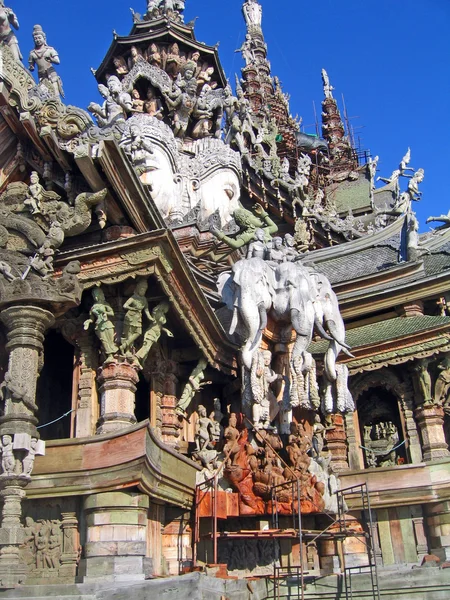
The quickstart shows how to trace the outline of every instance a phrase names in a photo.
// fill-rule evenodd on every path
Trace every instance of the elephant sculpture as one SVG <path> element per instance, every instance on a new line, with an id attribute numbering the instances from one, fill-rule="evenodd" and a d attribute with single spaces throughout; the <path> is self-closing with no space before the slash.
<path id="1" fill-rule="evenodd" d="M 298 261 L 277 263 L 257 258 L 240 260 L 234 265 L 232 273 L 222 275 L 219 288 L 223 300 L 233 312 L 230 335 L 238 331 L 245 340 L 241 349 L 243 365 L 250 371 L 254 355 L 259 349 L 269 312 L 277 324 L 289 331 L 293 328 L 296 332 L 296 339 L 292 353 L 291 361 L 294 365 L 305 356 L 315 328 L 322 337 L 330 341 L 330 345 L 325 356 L 325 373 L 330 381 L 336 381 L 336 359 L 341 350 L 350 356 L 349 348 L 345 341 L 345 327 L 340 313 L 337 299 L 328 280 L 325 276 L 303 266 Z"/>
<path id="2" fill-rule="evenodd" d="M 336 370 L 336 359 L 341 351 L 351 357 L 354 357 L 349 351 L 349 347 L 345 342 L 345 326 L 339 308 L 338 300 L 336 295 L 332 289 L 330 281 L 322 274 L 311 268 L 307 268 L 315 315 L 315 323 L 318 330 L 322 327 L 330 333 L 330 337 L 328 337 L 330 344 L 325 356 L 324 364 L 327 377 L 329 381 L 335 381 L 337 377 Z"/>

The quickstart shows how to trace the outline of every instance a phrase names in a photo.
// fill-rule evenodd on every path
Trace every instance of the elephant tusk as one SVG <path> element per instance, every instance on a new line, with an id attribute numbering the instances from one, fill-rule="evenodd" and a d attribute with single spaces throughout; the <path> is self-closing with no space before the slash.
<path id="1" fill-rule="evenodd" d="M 340 340 L 336 331 L 336 325 L 335 321 L 331 320 L 327 320 L 326 324 L 332 336 L 334 341 L 338 343 L 339 345 L 348 350 L 350 349 L 350 346 L 344 342 Z"/>
<path id="2" fill-rule="evenodd" d="M 260 317 L 260 324 L 259 331 L 263 331 L 266 329 L 267 325 L 267 313 L 265 307 L 263 303 L 258 304 L 258 309 Z"/>
<path id="3" fill-rule="evenodd" d="M 229 331 L 229 334 L 232 335 L 235 333 L 237 327 L 238 321 L 238 312 L 236 308 L 233 311 L 233 315 L 232 320 Z"/>
<path id="4" fill-rule="evenodd" d="M 346 355 L 351 358 L 355 358 L 355 357 L 349 350 L 351 349 L 348 346 L 346 347 L 342 347 L 342 352 Z"/>
<path id="5" fill-rule="evenodd" d="M 334 338 L 327 333 L 324 328 L 322 324 L 316 318 L 315 322 L 315 326 L 320 336 L 324 339 L 330 341 L 334 341 Z"/>

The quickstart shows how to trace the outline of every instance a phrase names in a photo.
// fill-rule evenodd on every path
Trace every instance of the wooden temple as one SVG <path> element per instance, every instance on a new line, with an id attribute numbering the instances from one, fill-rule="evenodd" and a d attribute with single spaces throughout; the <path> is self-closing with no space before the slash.
<path id="1" fill-rule="evenodd" d="M 262 8 L 257 0 L 245 0 L 242 9 L 248 33 L 241 49 L 245 65 L 232 89 L 221 67 L 217 49 L 196 40 L 193 23 L 184 23 L 184 1 L 149 0 L 146 14 L 136 15 L 129 36 L 116 36 L 96 73 L 100 97 L 86 110 L 65 104 L 57 68 L 59 57 L 37 25 L 29 64 L 36 67 L 37 81 L 19 58 L 13 10 L 0 6 L 0 158 L 0 427 L 1 473 L 0 588 L 113 583 L 117 586 L 176 576 L 180 599 L 188 596 L 182 585 L 197 570 L 220 579 L 275 581 L 294 576 L 304 598 L 307 581 L 334 574 L 371 573 L 369 597 L 381 598 L 383 573 L 418 575 L 421 565 L 433 566 L 437 583 L 422 584 L 438 600 L 449 590 L 450 526 L 450 217 L 430 217 L 440 223 L 431 233 L 420 234 L 414 208 L 425 172 L 411 167 L 409 149 L 391 176 L 378 177 L 377 159 L 357 152 L 344 125 L 327 72 L 323 70 L 322 137 L 306 135 L 291 114 L 288 97 L 271 71 L 262 25 Z"/>

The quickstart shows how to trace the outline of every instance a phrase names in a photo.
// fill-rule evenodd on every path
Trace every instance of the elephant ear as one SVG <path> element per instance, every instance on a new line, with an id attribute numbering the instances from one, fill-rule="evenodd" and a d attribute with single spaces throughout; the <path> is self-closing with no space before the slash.
<path id="1" fill-rule="evenodd" d="M 218 292 L 221 296 L 222 301 L 224 302 L 229 310 L 233 311 L 234 309 L 235 285 L 233 281 L 233 277 L 231 272 L 227 271 L 228 272 L 221 273 L 218 279 L 217 288 Z"/>

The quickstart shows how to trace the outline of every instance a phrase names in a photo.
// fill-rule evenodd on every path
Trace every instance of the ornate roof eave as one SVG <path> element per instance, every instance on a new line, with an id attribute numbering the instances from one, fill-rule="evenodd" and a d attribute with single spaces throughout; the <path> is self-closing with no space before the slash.
<path id="1" fill-rule="evenodd" d="M 197 464 L 163 444 L 157 437 L 147 421 L 125 430 L 107 435 L 100 435 L 90 438 L 82 438 L 47 442 L 46 455 L 37 458 L 31 482 L 27 489 L 27 495 L 31 498 L 44 498 L 58 496 L 86 495 L 94 493 L 118 490 L 137 486 L 155 500 L 189 509 L 194 501 L 196 473 L 200 468 Z M 66 467 L 61 470 L 62 463 Z"/>
<path id="2" fill-rule="evenodd" d="M 185 37 L 193 41 L 197 41 L 195 36 L 194 27 L 188 24 L 174 20 L 166 16 L 162 16 L 159 18 L 153 18 L 150 20 L 145 20 L 135 21 L 134 23 L 129 37 L 141 34 L 142 33 L 152 34 L 159 29 L 172 29 L 179 32 Z"/>
<path id="3" fill-rule="evenodd" d="M 422 246 L 432 253 L 437 253 L 444 245 L 450 242 L 450 227 L 445 228 L 440 231 L 435 229 L 435 233 L 428 238 L 422 241 Z"/>
<path id="4" fill-rule="evenodd" d="M 98 82 L 103 80 L 107 73 L 108 66 L 114 57 L 121 53 L 117 51 L 121 46 L 124 49 L 131 48 L 131 46 L 145 42 L 150 43 L 166 38 L 174 42 L 185 44 L 189 46 L 193 51 L 197 50 L 202 53 L 213 57 L 215 62 L 215 68 L 220 80 L 220 85 L 224 88 L 227 84 L 227 79 L 220 62 L 217 46 L 209 46 L 196 40 L 195 37 L 187 37 L 184 32 L 191 29 L 183 27 L 166 18 L 162 18 L 157 21 L 152 21 L 152 26 L 154 23 L 162 25 L 159 29 L 148 30 L 143 33 L 138 33 L 134 34 L 134 28 L 129 36 L 116 36 L 113 41 L 101 64 L 95 72 L 95 76 Z"/>
<path id="5" fill-rule="evenodd" d="M 367 290 L 359 291 L 355 293 L 341 296 L 337 290 L 342 315 L 347 319 L 364 315 L 402 305 L 411 301 L 431 299 L 448 292 L 450 285 L 450 270 L 436 275 L 435 274 L 421 278 L 415 278 L 410 282 L 399 280 L 397 286 L 392 288 L 377 290 L 371 292 Z"/>
<path id="6" fill-rule="evenodd" d="M 361 250 L 376 246 L 395 235 L 400 234 L 406 219 L 406 215 L 402 215 L 391 224 L 372 235 L 366 235 L 360 238 L 354 240 L 348 241 L 341 245 L 327 248 L 323 248 L 312 251 L 307 257 L 317 265 L 330 259 L 355 253 Z"/>
<path id="7" fill-rule="evenodd" d="M 197 345 L 202 351 L 212 366 L 224 372 L 236 376 L 238 348 L 228 341 L 224 331 L 192 273 L 188 264 L 171 231 L 166 229 L 162 229 L 127 238 L 82 248 L 61 252 L 55 264 L 58 271 L 71 261 L 78 260 L 81 264 L 81 272 L 78 278 L 85 290 L 101 283 L 113 284 L 137 277 L 155 275 L 175 312 Z"/>
<path id="8" fill-rule="evenodd" d="M 367 371 L 379 369 L 385 366 L 403 364 L 420 357 L 425 357 L 450 350 L 450 317 L 398 317 L 394 319 L 348 330 L 346 337 L 347 341 L 352 347 L 353 358 L 348 358 L 341 355 L 339 362 L 346 364 L 351 375 Z M 395 333 L 395 327 L 391 338 L 374 343 L 370 343 L 362 345 L 352 345 L 352 338 L 357 338 L 361 329 L 366 330 L 369 326 L 373 332 L 379 327 L 390 323 L 390 321 L 403 325 L 412 325 L 409 331 L 401 334 Z M 312 344 L 309 350 L 315 353 L 321 352 L 325 343 L 321 341 Z M 413 329 L 417 322 L 416 330 Z"/>

